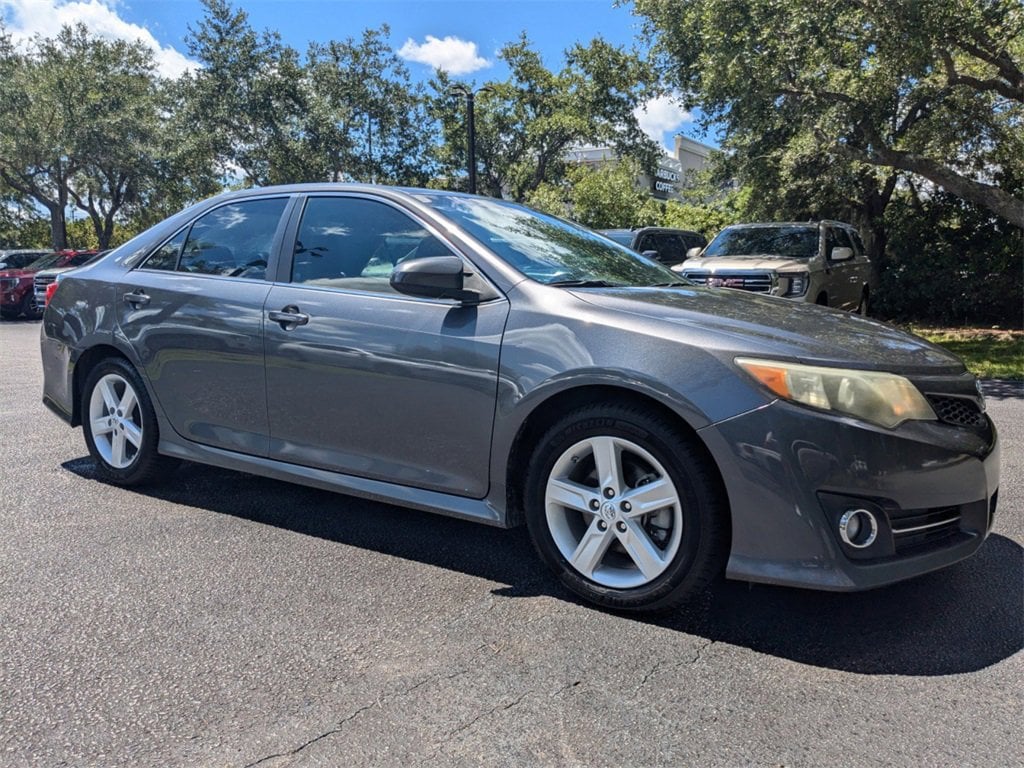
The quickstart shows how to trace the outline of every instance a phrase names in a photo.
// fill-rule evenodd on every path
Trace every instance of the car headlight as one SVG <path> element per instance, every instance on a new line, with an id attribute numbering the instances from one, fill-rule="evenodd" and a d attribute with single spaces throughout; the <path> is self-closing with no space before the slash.
<path id="1" fill-rule="evenodd" d="M 784 278 L 789 281 L 783 296 L 801 296 L 805 294 L 808 288 L 809 276 L 807 272 L 799 272 L 797 273 L 779 273 L 779 277 Z"/>
<path id="2" fill-rule="evenodd" d="M 813 366 L 752 358 L 738 358 L 734 361 L 752 377 L 781 398 L 819 409 L 840 412 L 889 428 L 895 427 L 907 420 L 937 420 L 936 415 L 924 397 L 908 379 L 894 374 Z"/>

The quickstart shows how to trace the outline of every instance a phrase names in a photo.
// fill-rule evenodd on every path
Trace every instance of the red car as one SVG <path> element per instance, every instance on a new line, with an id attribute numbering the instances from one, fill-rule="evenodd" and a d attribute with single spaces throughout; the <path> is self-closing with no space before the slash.
<path id="1" fill-rule="evenodd" d="M 34 293 L 33 284 L 34 274 L 43 269 L 61 268 L 79 266 L 89 260 L 98 251 L 92 250 L 86 251 L 67 250 L 43 256 L 22 269 L 11 269 L 0 271 L 0 316 L 6 319 L 12 319 L 22 315 L 28 319 L 40 319 L 43 307 L 37 304 Z"/>

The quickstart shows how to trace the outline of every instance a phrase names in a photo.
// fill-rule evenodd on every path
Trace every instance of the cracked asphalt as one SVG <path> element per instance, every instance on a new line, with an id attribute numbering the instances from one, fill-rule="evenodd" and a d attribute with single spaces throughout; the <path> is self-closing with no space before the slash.
<path id="1" fill-rule="evenodd" d="M 837 595 L 725 582 L 675 616 L 649 621 L 609 614 L 576 602 L 538 564 L 523 530 L 504 531 L 217 469 L 186 465 L 166 485 L 138 493 L 98 482 L 79 431 L 69 429 L 42 406 L 37 323 L 4 322 L 0 335 L 0 766 L 699 766 L 1023 766 L 1024 656 L 1024 544 L 1022 473 L 1024 394 L 1017 386 L 993 387 L 989 407 L 1003 438 L 1003 481 L 996 530 L 976 557 L 947 570 L 869 593 Z"/>

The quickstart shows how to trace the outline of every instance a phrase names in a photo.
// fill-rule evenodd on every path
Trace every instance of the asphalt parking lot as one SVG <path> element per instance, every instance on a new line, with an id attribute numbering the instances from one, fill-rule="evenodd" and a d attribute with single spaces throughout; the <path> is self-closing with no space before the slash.
<path id="1" fill-rule="evenodd" d="M 1003 438 L 1001 506 L 994 533 L 974 558 L 944 571 L 869 593 L 837 595 L 726 582 L 676 616 L 648 621 L 605 613 L 576 602 L 542 568 L 522 530 L 504 531 L 221 470 L 187 464 L 167 485 L 141 492 L 118 489 L 96 480 L 79 430 L 71 430 L 40 403 L 39 323 L 3 322 L 0 330 L 0 766 L 490 765 L 617 766 L 1024 765 L 1024 524 L 1024 399 L 1018 386 L 992 386 L 989 407 Z"/>

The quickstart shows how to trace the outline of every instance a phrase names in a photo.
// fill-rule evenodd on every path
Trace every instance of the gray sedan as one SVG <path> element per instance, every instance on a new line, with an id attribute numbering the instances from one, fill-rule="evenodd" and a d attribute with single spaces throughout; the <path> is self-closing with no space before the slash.
<path id="1" fill-rule="evenodd" d="M 143 233 L 98 262 L 62 277 L 46 309 L 42 334 L 45 404 L 83 433 L 103 478 L 125 486 L 164 480 L 182 458 L 502 526 L 527 525 L 538 552 L 568 588 L 600 605 L 628 611 L 675 607 L 717 576 L 831 590 L 863 589 L 922 574 L 966 558 L 981 545 L 992 525 L 999 477 L 998 440 L 975 381 L 957 358 L 915 337 L 863 318 L 779 299 L 693 287 L 662 266 L 575 225 L 508 202 L 444 192 L 341 185 L 304 185 L 240 191 L 202 202 Z"/>

